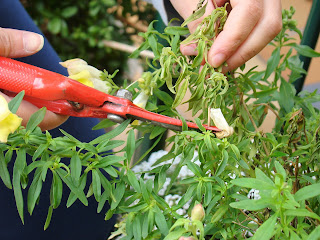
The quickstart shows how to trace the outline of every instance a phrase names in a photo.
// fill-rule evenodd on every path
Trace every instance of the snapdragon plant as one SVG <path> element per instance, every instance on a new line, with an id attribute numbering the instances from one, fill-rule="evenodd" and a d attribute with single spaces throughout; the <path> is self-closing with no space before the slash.
<path id="1" fill-rule="evenodd" d="M 170 150 L 151 162 L 133 162 L 133 156 L 143 139 L 135 139 L 134 128 L 159 141 L 166 129 L 146 123 L 137 123 L 130 125 L 130 120 L 126 120 L 103 135 L 89 142 L 81 142 L 66 132 L 61 130 L 64 136 L 54 138 L 47 132 L 42 132 L 37 126 L 44 117 L 45 108 L 33 115 L 26 127 L 21 127 L 8 137 L 8 142 L 0 144 L 0 176 L 5 186 L 13 189 L 19 215 L 24 222 L 24 207 L 31 214 L 36 206 L 44 183 L 49 174 L 53 175 L 48 206 L 48 213 L 44 228 L 48 228 L 54 210 L 61 204 L 62 188 L 70 188 L 67 207 L 80 200 L 86 206 L 90 196 L 98 202 L 97 212 L 101 212 L 107 202 L 111 208 L 105 214 L 106 220 L 117 214 L 121 216 L 114 234 L 122 239 L 209 239 L 320 239 L 320 222 L 319 142 L 320 110 L 313 108 L 312 103 L 320 100 L 320 96 L 315 91 L 311 93 L 303 92 L 297 94 L 292 84 L 304 71 L 297 55 L 292 54 L 294 48 L 299 54 L 318 58 L 320 54 L 305 46 L 297 45 L 287 32 L 292 31 L 300 33 L 292 16 L 295 9 L 283 10 L 283 29 L 272 43 L 274 50 L 264 71 L 256 71 L 254 67 L 245 72 L 243 67 L 224 76 L 219 68 L 212 68 L 207 62 L 207 53 L 214 39 L 222 30 L 227 17 L 226 7 L 218 8 L 205 18 L 194 33 L 190 34 L 185 24 L 204 15 L 206 4 L 202 1 L 192 15 L 180 26 L 168 26 L 163 33 L 156 31 L 151 23 L 147 32 L 141 34 L 146 40 L 132 56 L 145 49 L 151 49 L 156 57 L 148 65 L 153 71 L 144 73 L 138 82 L 125 87 L 132 92 L 135 99 L 144 91 L 147 110 L 184 120 L 175 108 L 182 104 L 188 104 L 200 131 L 189 130 L 185 124 L 181 132 L 175 132 L 166 140 Z M 227 137 L 205 130 L 202 124 L 212 125 L 215 117 L 212 109 L 220 109 L 226 121 L 233 129 L 233 134 Z M 182 55 L 179 49 L 182 39 L 185 44 L 197 43 L 198 56 L 193 57 Z M 269 132 L 259 130 L 268 113 L 276 116 L 275 128 Z M 14 113 L 22 98 L 22 92 L 10 104 L 10 108 Z M 93 129 L 105 128 L 114 124 L 105 119 Z M 127 141 L 114 140 L 121 132 L 126 132 Z M 22 191 L 28 191 L 27 206 L 23 204 Z M 13 175 L 9 174 L 7 165 L 13 161 Z M 284 73 L 285 69 L 292 70 L 288 81 Z M 291 47 L 287 54 L 280 51 L 285 47 Z M 191 97 L 184 102 L 186 92 L 191 92 Z M 169 45 L 163 46 L 158 40 L 164 39 Z M 26 162 L 26 155 L 32 156 L 32 162 Z M 168 201 L 168 196 L 177 196 L 174 201 Z M 161 90 L 165 85 L 171 93 Z M 116 152 L 110 152 L 114 148 L 121 149 Z"/>

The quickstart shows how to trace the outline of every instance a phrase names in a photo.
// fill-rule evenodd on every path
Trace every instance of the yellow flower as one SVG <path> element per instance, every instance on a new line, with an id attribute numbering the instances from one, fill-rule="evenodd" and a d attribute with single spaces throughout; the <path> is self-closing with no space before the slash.
<path id="1" fill-rule="evenodd" d="M 91 75 L 88 70 L 84 70 L 76 74 L 72 75 L 71 75 L 68 77 L 79 82 L 87 86 L 94 88 L 93 82 L 90 80 L 91 76 Z"/>
<path id="2" fill-rule="evenodd" d="M 101 71 L 92 66 L 88 65 L 86 61 L 85 61 L 81 59 L 78 58 L 69 60 L 60 63 L 63 67 L 67 68 L 68 74 L 69 74 L 69 78 L 71 78 L 80 82 L 90 87 L 92 87 L 98 90 L 108 94 L 112 91 L 112 88 L 109 83 L 101 80 L 99 76 L 103 73 Z"/>
<path id="3" fill-rule="evenodd" d="M 12 112 L 8 109 L 8 105 L 7 102 L 4 97 L 0 95 L 0 142 L 4 142 L 3 143 L 7 142 L 8 136 L 11 132 L 12 133 L 21 125 L 22 119 L 20 118 L 15 114 L 11 113 Z"/>

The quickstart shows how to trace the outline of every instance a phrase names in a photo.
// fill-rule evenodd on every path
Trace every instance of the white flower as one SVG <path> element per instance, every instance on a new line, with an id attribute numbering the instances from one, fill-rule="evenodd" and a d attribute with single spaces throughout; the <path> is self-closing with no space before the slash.
<path id="1" fill-rule="evenodd" d="M 7 101 L 6 101 L 4 97 L 0 95 L 0 142 L 4 142 L 3 143 L 7 142 L 8 136 L 11 132 L 12 133 L 17 130 L 20 125 L 21 125 L 22 119 L 15 114 L 14 114 L 9 110 Z"/>
<path id="2" fill-rule="evenodd" d="M 222 130 L 221 132 L 217 132 L 216 135 L 218 138 L 222 138 L 231 136 L 232 135 L 234 131 L 233 127 L 230 127 L 222 113 L 220 108 L 216 108 L 218 109 L 211 109 L 210 114 L 211 117 L 216 127 L 217 127 Z"/>
<path id="3" fill-rule="evenodd" d="M 149 96 L 150 95 L 148 95 L 143 91 L 141 91 L 138 95 L 133 101 L 133 103 L 139 107 L 140 107 L 145 109 Z"/>
<path id="4" fill-rule="evenodd" d="M 251 189 L 248 194 L 247 197 L 250 199 L 258 200 L 262 198 L 261 197 L 259 193 L 260 191 L 256 189 Z"/>

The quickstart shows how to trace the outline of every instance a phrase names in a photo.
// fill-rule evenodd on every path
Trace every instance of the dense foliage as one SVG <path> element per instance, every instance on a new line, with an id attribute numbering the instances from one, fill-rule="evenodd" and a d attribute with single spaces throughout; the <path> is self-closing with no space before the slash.
<path id="1" fill-rule="evenodd" d="M 86 205 L 89 197 L 94 197 L 99 203 L 99 213 L 107 201 L 112 206 L 106 214 L 106 220 L 117 212 L 125 217 L 118 226 L 122 239 L 178 239 L 182 236 L 191 236 L 195 239 L 246 239 L 253 235 L 252 239 L 318 239 L 320 235 L 319 218 L 320 213 L 319 204 L 320 198 L 319 165 L 320 143 L 319 138 L 320 112 L 312 106 L 312 102 L 320 100 L 316 92 L 297 94 L 291 84 L 303 71 L 298 57 L 292 53 L 294 49 L 301 54 L 313 57 L 320 55 L 306 46 L 298 46 L 290 37 L 287 31 L 298 31 L 292 18 L 294 10 L 283 11 L 283 29 L 273 42 L 274 50 L 265 71 L 257 71 L 253 68 L 243 73 L 242 68 L 225 76 L 205 62 L 200 71 L 202 60 L 214 38 L 222 30 L 227 14 L 224 7 L 217 9 L 203 21 L 197 31 L 186 38 L 185 42 L 194 41 L 198 43 L 198 56 L 191 58 L 182 55 L 179 49 L 181 36 L 188 33 L 187 28 L 169 26 L 161 33 L 154 31 L 152 23 L 142 36 L 146 39 L 139 50 L 151 48 L 156 58 L 149 63 L 150 67 L 161 65 L 153 71 L 144 73 L 143 79 L 127 88 L 136 96 L 143 90 L 149 97 L 147 109 L 171 116 L 179 117 L 176 107 L 181 104 L 188 88 L 192 97 L 187 101 L 193 114 L 198 114 L 197 123 L 201 132 L 189 130 L 184 126 L 182 132 L 177 132 L 167 140 L 172 146 L 171 150 L 152 164 L 152 169 L 141 169 L 138 174 L 132 171 L 132 157 L 141 140 L 135 140 L 134 127 L 151 134 L 152 139 L 161 136 L 165 129 L 144 123 L 129 125 L 130 120 L 126 120 L 111 131 L 88 143 L 81 142 L 63 131 L 64 137 L 52 138 L 48 132 L 42 133 L 37 126 L 45 111 L 41 110 L 31 118 L 27 126 L 10 135 L 7 143 L 0 144 L 0 176 L 6 187 L 13 188 L 19 213 L 23 221 L 23 207 L 22 190 L 28 188 L 28 210 L 31 215 L 40 195 L 42 185 L 48 174 L 52 174 L 51 199 L 46 226 L 47 228 L 52 215 L 61 202 L 62 187 L 68 187 L 71 191 L 66 205 L 71 206 L 77 199 Z M 211 108 L 220 108 L 234 130 L 233 136 L 220 139 L 212 132 L 205 130 L 201 124 L 210 122 Z M 275 114 L 277 118 L 275 128 L 266 134 L 258 129 L 263 122 L 267 113 Z M 174 205 L 165 201 L 168 194 L 182 196 Z M 186 22 L 202 16 L 205 6 L 200 7 Z M 128 129 L 126 142 L 111 139 Z M 184 167 L 193 174 L 181 180 L 178 176 Z M 165 84 L 175 96 L 174 98 L 158 88 Z M 7 169 L 7 163 L 15 160 L 12 178 Z M 122 145 L 123 149 L 114 155 L 106 152 Z M 292 71 L 288 83 L 283 73 L 287 68 Z M 96 128 L 110 126 L 109 120 L 103 120 Z M 20 95 L 10 105 L 13 112 L 19 102 Z M 171 47 L 165 47 L 159 43 L 158 38 L 166 40 Z M 187 203 L 190 207 L 186 216 L 180 211 Z M 26 163 L 26 154 L 32 155 L 33 163 Z M 164 195 L 159 194 L 169 177 L 169 182 L 166 186 Z M 163 100 L 163 105 L 157 105 L 156 97 Z M 282 53 L 283 47 L 291 47 L 287 53 Z M 16 159 L 10 159 L 14 151 L 18 154 Z M 84 193 L 85 184 L 90 185 L 89 191 Z M 26 178 L 31 172 L 35 172 L 32 179 Z M 107 179 L 103 173 L 109 173 L 111 180 Z M 88 180 L 88 175 L 92 175 L 92 182 Z"/>
<path id="2" fill-rule="evenodd" d="M 118 68 L 122 73 L 125 68 L 127 63 L 128 54 L 106 47 L 104 43 L 105 40 L 114 40 L 122 43 L 133 44 L 133 40 L 138 40 L 132 37 L 145 28 L 154 18 L 155 12 L 152 6 L 142 1 L 120 0 L 102 0 L 78 1 L 74 0 L 56 1 L 45 2 L 40 0 L 31 1 L 25 0 L 23 2 L 28 12 L 43 32 L 55 49 L 60 57 L 64 60 L 75 58 L 80 58 L 85 60 L 92 65 L 98 68 L 113 72 Z"/>

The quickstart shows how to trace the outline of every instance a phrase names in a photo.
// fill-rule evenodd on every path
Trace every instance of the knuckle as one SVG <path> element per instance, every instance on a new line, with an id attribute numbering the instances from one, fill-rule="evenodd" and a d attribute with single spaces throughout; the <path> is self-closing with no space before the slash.
<path id="1" fill-rule="evenodd" d="M 248 9 L 248 14 L 254 18 L 255 19 L 259 19 L 263 13 L 263 5 L 261 1 L 259 0 L 250 0 L 250 4 L 249 5 L 250 7 Z"/>
<path id="2" fill-rule="evenodd" d="M 278 35 L 282 28 L 282 20 L 280 19 L 270 19 L 268 23 L 268 27 L 272 38 L 273 38 Z"/>

